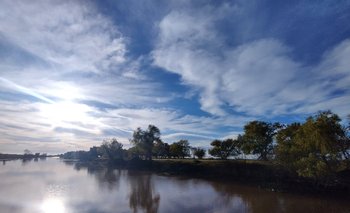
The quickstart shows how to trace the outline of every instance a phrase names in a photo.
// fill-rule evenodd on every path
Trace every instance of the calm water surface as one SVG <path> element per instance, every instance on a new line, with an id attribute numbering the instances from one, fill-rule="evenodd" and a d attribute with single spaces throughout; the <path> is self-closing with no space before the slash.
<path id="1" fill-rule="evenodd" d="M 48 159 L 36 161 L 24 162 L 19 160 L 13 161 L 1 162 L 0 169 L 0 213 L 65 213 L 86 212 L 91 213 L 142 212 L 153 213 L 157 212 L 172 213 L 184 212 L 199 213 L 250 212 L 257 213 L 288 212 L 314 212 L 320 213 L 324 212 L 331 213 L 350 212 L 350 201 L 330 199 L 270 192 L 258 188 L 193 179 L 188 179 L 160 176 L 155 174 L 122 170 L 78 168 L 72 164 L 66 163 L 58 159 Z"/>

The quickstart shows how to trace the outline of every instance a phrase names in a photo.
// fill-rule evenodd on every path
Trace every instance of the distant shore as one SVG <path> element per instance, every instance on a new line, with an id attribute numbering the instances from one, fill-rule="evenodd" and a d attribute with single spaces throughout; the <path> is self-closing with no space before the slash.
<path id="1" fill-rule="evenodd" d="M 152 161 L 138 160 L 120 160 L 112 162 L 103 160 L 85 161 L 76 161 L 74 166 L 81 167 L 87 167 L 91 169 L 96 169 L 106 167 L 111 167 L 117 169 L 137 170 L 154 172 L 163 175 L 173 175 L 208 179 L 217 181 L 232 182 L 252 185 L 273 191 L 297 193 L 310 194 L 319 194 L 337 196 L 341 196 L 345 195 L 350 197 L 350 171 L 344 171 L 329 179 L 316 180 L 309 178 L 303 178 L 291 172 L 286 170 L 282 167 L 269 162 L 250 160 L 205 160 L 183 159 L 157 159 Z"/>
<path id="2" fill-rule="evenodd" d="M 20 159 L 31 159 L 40 158 L 53 157 L 50 155 L 42 154 L 36 153 L 38 154 L 0 154 L 0 161 L 6 161 Z"/>

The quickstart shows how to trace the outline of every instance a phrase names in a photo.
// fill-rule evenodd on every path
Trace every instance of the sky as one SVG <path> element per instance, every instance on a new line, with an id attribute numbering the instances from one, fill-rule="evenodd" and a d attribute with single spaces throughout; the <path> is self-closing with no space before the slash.
<path id="1" fill-rule="evenodd" d="M 161 131 L 163 140 L 168 143 L 187 138 L 192 146 L 207 147 L 212 140 L 234 137 L 241 133 L 244 125 L 253 120 L 288 123 L 299 122 L 321 110 L 331 110 L 345 120 L 350 111 L 350 1 L 342 0 L 337 1 L 329 0 L 316 1 L 240 0 L 225 1 L 221 0 L 186 0 L 120 1 L 38 0 L 33 1 L 1 0 L 0 5 L 0 153 L 23 153 L 24 148 L 35 152 L 60 153 L 71 150 L 86 150 L 92 146 L 101 144 L 103 139 L 115 137 L 127 147 L 133 131 L 138 127 L 145 129 L 150 124 L 156 125 Z"/>

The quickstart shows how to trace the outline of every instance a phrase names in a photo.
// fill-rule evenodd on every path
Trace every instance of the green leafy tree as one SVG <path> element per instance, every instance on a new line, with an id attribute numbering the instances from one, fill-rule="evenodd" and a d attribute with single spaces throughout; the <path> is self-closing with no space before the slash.
<path id="1" fill-rule="evenodd" d="M 296 158 L 298 156 L 298 152 L 295 148 L 295 140 L 297 133 L 298 130 L 300 129 L 301 125 L 300 123 L 293 123 L 289 125 L 288 125 L 282 129 L 278 131 L 278 132 L 276 136 L 277 145 L 275 149 L 276 158 L 280 163 L 284 165 L 288 168 L 293 169 L 293 162 Z"/>
<path id="2" fill-rule="evenodd" d="M 148 130 L 142 130 L 141 128 L 137 128 L 134 132 L 133 134 L 133 138 L 130 140 L 133 145 L 136 146 L 138 151 L 144 156 L 146 160 L 152 160 L 152 153 L 153 147 L 155 142 L 160 141 L 160 131 L 157 127 L 153 125 L 149 125 L 147 129 Z"/>
<path id="3" fill-rule="evenodd" d="M 214 147 L 208 150 L 209 154 L 213 156 L 218 157 L 222 159 L 226 159 L 230 156 L 235 156 L 240 154 L 240 148 L 239 150 L 240 144 L 240 142 L 237 138 L 236 140 L 232 139 L 227 139 L 223 140 L 216 140 L 212 141 L 210 145 Z"/>
<path id="4" fill-rule="evenodd" d="M 186 140 L 181 140 L 179 141 L 174 143 L 170 145 L 170 156 L 177 158 L 182 158 L 189 157 L 190 155 L 190 149 L 189 142 Z"/>
<path id="5" fill-rule="evenodd" d="M 347 135 L 345 130 L 341 125 L 339 116 L 328 111 L 318 113 L 316 116 L 309 117 L 304 124 L 298 126 L 296 125 L 291 125 L 284 129 L 278 134 L 277 138 L 278 146 L 277 144 L 278 159 L 289 167 L 294 169 L 300 176 L 319 178 L 326 177 L 334 173 L 339 169 L 341 161 L 348 156 L 349 144 L 346 139 Z"/>
<path id="6" fill-rule="evenodd" d="M 325 112 L 322 112 L 313 117 L 309 117 L 305 123 L 301 127 L 296 136 L 296 143 L 295 148 L 298 152 L 298 157 L 295 163 L 298 173 L 303 176 L 314 177 L 326 176 L 336 171 L 340 161 L 342 158 L 342 153 L 347 151 L 343 149 L 347 146 L 346 145 L 342 139 L 345 138 L 345 133 L 340 123 L 340 119 L 337 115 L 330 112 L 329 110 Z"/>
<path id="7" fill-rule="evenodd" d="M 261 121 L 252 121 L 244 126 L 244 133 L 243 138 L 242 149 L 245 154 L 250 154 L 259 155 L 258 159 L 263 160 L 268 160 L 268 156 L 273 153 L 273 139 L 276 132 L 282 126 L 278 123 L 273 124 Z"/>

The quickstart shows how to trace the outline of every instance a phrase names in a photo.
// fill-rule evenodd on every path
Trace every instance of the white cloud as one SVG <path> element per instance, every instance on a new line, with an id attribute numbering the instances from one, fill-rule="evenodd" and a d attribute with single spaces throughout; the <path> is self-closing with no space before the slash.
<path id="1" fill-rule="evenodd" d="M 226 4 L 216 9 L 208 6 L 196 11 L 182 8 L 182 11 L 172 11 L 159 22 L 159 36 L 156 42 L 156 48 L 152 53 L 155 64 L 181 76 L 182 82 L 192 87 L 184 98 L 194 99 L 198 93 L 202 110 L 209 112 L 213 116 L 193 116 L 163 106 L 179 94 L 166 94 L 162 90 L 163 85 L 143 73 L 142 66 L 148 59 L 144 56 L 134 59 L 128 57 L 127 50 L 129 40 L 121 34 L 116 25 L 110 18 L 99 13 L 91 2 L 81 1 L 37 1 L 33 2 L 4 0 L 0 2 L 0 42 L 13 53 L 8 56 L 0 55 L 0 132 L 2 136 L 0 142 L 2 150 L 22 150 L 28 147 L 35 151 L 61 152 L 74 149 L 84 149 L 100 143 L 104 137 L 116 137 L 127 145 L 132 132 L 137 127 L 145 128 L 152 123 L 160 128 L 166 142 L 172 142 L 181 138 L 190 140 L 192 145 L 207 145 L 212 138 L 223 138 L 236 136 L 244 123 L 258 117 L 296 113 L 297 114 L 312 113 L 319 110 L 330 109 L 342 115 L 347 114 L 350 103 L 349 91 L 350 79 L 350 41 L 346 40 L 324 54 L 322 59 L 317 65 L 309 66 L 293 59 L 294 50 L 286 45 L 280 40 L 272 38 L 264 38 L 234 46 L 227 44 L 224 36 L 217 29 L 217 25 L 227 12 L 238 9 Z M 245 113 L 238 116 L 232 110 Z"/>
<path id="2" fill-rule="evenodd" d="M 165 96 L 159 89 L 160 85 L 142 76 L 139 71 L 142 58 L 135 60 L 126 57 L 127 38 L 123 37 L 114 23 L 107 17 L 99 13 L 91 2 L 83 1 L 33 1 L 0 1 L 0 42 L 13 53 L 7 59 L 3 54 L 0 59 L 0 93 L 1 97 L 0 114 L 0 131 L 2 136 L 0 140 L 2 151 L 11 151 L 20 152 L 26 148 L 30 148 L 34 151 L 49 151 L 60 152 L 75 149 L 86 149 L 92 145 L 100 143 L 104 137 L 115 136 L 121 136 L 123 142 L 127 143 L 131 129 L 122 125 L 115 126 L 111 123 L 96 116 L 107 117 L 106 112 L 97 107 L 134 107 L 140 105 L 146 106 L 168 101 L 171 97 Z M 121 130 L 126 130 L 122 135 Z"/>
<path id="3" fill-rule="evenodd" d="M 0 4 L 0 25 L 1 33 L 8 41 L 13 43 L 28 52 L 46 61 L 51 66 L 61 72 L 79 71 L 86 72 L 97 72 L 108 69 L 125 61 L 125 43 L 124 39 L 110 20 L 98 14 L 93 7 L 86 2 L 74 1 L 34 1 L 36 2 L 4 0 Z"/>
<path id="4" fill-rule="evenodd" d="M 324 81 L 329 82 L 328 86 L 335 90 L 338 89 L 345 90 L 349 91 L 350 79 L 350 38 L 349 38 L 333 48 L 333 49 L 329 51 L 324 54 L 322 62 L 316 67 L 314 72 L 320 76 Z"/>
<path id="5" fill-rule="evenodd" d="M 140 70 L 140 64 L 144 62 L 141 56 L 138 60 L 125 57 L 128 38 L 123 37 L 118 28 L 109 18 L 99 13 L 92 3 L 85 1 L 57 1 L 52 0 L 31 2 L 21 1 L 0 1 L 0 42 L 11 44 L 7 48 L 16 53 L 9 56 L 12 60 L 1 58 L 0 69 L 0 77 L 7 83 L 0 86 L 0 91 L 8 92 L 14 89 L 18 92 L 36 94 L 37 98 L 44 96 L 51 99 L 73 99 L 83 101 L 94 101 L 114 105 L 134 105 L 143 104 L 150 105 L 156 101 L 162 103 L 172 98 L 163 94 L 159 89 L 160 85 L 145 77 Z"/>
<path id="6" fill-rule="evenodd" d="M 87 105 L 74 103 L 46 103 L 23 101 L 19 102 L 5 101 L 0 101 L 1 106 L 0 111 L 0 134 L 2 135 L 0 144 L 3 151 L 17 150 L 17 152 L 28 148 L 35 152 L 47 152 L 54 149 L 54 153 L 80 149 L 87 149 L 92 146 L 100 144 L 105 137 L 116 137 L 127 146 L 129 146 L 129 139 L 133 132 L 137 127 L 146 128 L 149 124 L 153 124 L 159 127 L 166 142 L 172 142 L 181 139 L 189 139 L 192 145 L 207 145 L 214 137 L 219 138 L 224 137 L 226 133 L 221 128 L 236 126 L 239 127 L 244 123 L 248 121 L 248 118 L 242 117 L 231 118 L 225 117 L 218 118 L 193 116 L 185 115 L 170 109 L 162 109 L 148 108 L 138 109 L 124 108 L 105 110 L 100 110 Z"/>
<path id="7" fill-rule="evenodd" d="M 223 115 L 228 114 L 227 107 L 239 112 L 260 116 L 274 116 L 284 114 L 313 113 L 319 110 L 331 109 L 342 115 L 349 113 L 346 108 L 350 99 L 350 92 L 348 88 L 350 84 L 350 72 L 348 67 L 350 59 L 350 41 L 344 41 L 329 52 L 325 54 L 319 65 L 310 67 L 293 59 L 291 55 L 295 51 L 276 39 L 264 38 L 236 46 L 227 45 L 221 33 L 215 28 L 219 11 L 212 9 L 209 13 L 207 8 L 202 10 L 172 11 L 159 23 L 159 36 L 156 48 L 153 52 L 154 64 L 172 72 L 180 75 L 184 83 L 190 85 L 199 90 L 201 109 L 215 115 Z M 340 97 L 333 97 L 339 90 L 343 92 Z"/>
<path id="8" fill-rule="evenodd" d="M 118 109 L 112 109 L 105 112 L 100 112 L 96 115 L 102 123 L 108 123 L 111 128 L 116 128 L 131 132 L 138 127 L 146 128 L 150 124 L 158 126 L 166 139 L 176 138 L 180 135 L 204 139 L 203 138 L 211 139 L 215 137 L 221 137 L 224 131 L 222 129 L 226 127 L 239 127 L 250 119 L 242 116 L 232 117 L 221 117 L 213 118 L 215 117 L 197 116 L 185 115 L 179 112 L 169 109 L 144 108 L 140 109 L 122 108 Z"/>

